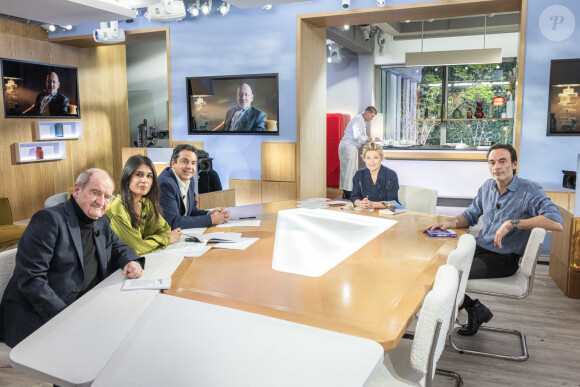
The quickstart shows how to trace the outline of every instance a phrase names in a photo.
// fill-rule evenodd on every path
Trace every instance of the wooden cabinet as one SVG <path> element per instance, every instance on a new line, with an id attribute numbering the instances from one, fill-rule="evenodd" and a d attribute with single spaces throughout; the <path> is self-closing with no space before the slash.
<path id="1" fill-rule="evenodd" d="M 563 218 L 563 232 L 551 232 L 551 248 L 549 269 L 549 273 L 551 277 L 565 295 L 571 298 L 580 298 L 580 218 L 576 217 L 570 212 L 560 207 Z"/>

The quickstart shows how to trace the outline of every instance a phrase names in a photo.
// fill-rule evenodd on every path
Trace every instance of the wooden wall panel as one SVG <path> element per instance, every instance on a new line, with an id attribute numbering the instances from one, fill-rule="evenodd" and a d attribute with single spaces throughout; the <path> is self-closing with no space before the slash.
<path id="1" fill-rule="evenodd" d="M 299 194 L 300 199 L 326 196 L 326 62 L 326 29 L 322 27 L 316 27 L 298 17 L 297 24 L 297 63 L 298 87 L 297 115 L 298 121 L 297 134 L 299 154 L 297 157 L 298 173 L 297 177 Z"/>
<path id="2" fill-rule="evenodd" d="M 125 46 L 117 46 L 86 48 L 79 48 L 47 42 L 47 34 L 44 29 L 6 20 L 0 19 L 0 50 L 2 57 L 19 60 L 78 67 L 79 71 L 79 92 L 81 120 L 83 128 L 83 138 L 76 140 L 66 140 L 67 158 L 63 160 L 15 164 L 13 150 L 13 143 L 36 141 L 33 129 L 36 119 L 25 118 L 11 119 L 4 119 L 3 104 L 0 104 L 0 172 L 2 183 L 0 187 L 0 196 L 9 197 L 15 221 L 30 218 L 34 212 L 44 207 L 45 199 L 72 186 L 77 175 L 84 169 L 90 167 L 98 167 L 107 170 L 118 183 L 121 165 L 121 147 L 129 144 L 126 75 Z"/>
<path id="3" fill-rule="evenodd" d="M 291 200 L 296 200 L 297 196 L 297 184 L 292 182 L 282 182 L 262 181 L 262 203 L 266 203 L 278 201 Z"/>
<path id="4" fill-rule="evenodd" d="M 175 148 L 177 145 L 184 144 L 188 144 L 193 146 L 198 149 L 203 150 L 204 150 L 204 142 L 202 141 L 178 141 L 170 140 L 170 146 L 171 148 Z"/>
<path id="5" fill-rule="evenodd" d="M 205 210 L 218 207 L 233 207 L 236 205 L 235 194 L 235 190 L 233 189 L 211 192 L 197 195 L 196 198 L 198 202 L 197 207 L 201 210 Z"/>
<path id="6" fill-rule="evenodd" d="M 235 190 L 235 201 L 237 206 L 244 205 L 254 204 L 258 204 L 262 202 L 262 198 L 261 194 L 262 190 L 261 181 L 259 180 L 235 179 L 229 179 L 229 187 Z"/>
<path id="7" fill-rule="evenodd" d="M 296 180 L 296 143 L 280 142 L 263 142 L 261 145 L 261 180 L 295 182 Z"/>

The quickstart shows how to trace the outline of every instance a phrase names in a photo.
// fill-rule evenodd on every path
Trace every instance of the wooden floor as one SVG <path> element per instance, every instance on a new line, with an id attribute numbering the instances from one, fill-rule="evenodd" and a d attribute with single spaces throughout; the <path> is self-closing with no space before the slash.
<path id="1" fill-rule="evenodd" d="M 447 346 L 437 367 L 459 372 L 464 381 L 464 386 L 518 386 L 535 387 L 558 386 L 580 386 L 580 366 L 577 362 L 580 358 L 580 300 L 566 298 L 548 275 L 548 265 L 538 265 L 534 287 L 531 296 L 521 300 L 513 300 L 495 297 L 479 297 L 481 301 L 491 309 L 495 315 L 488 325 L 523 330 L 527 337 L 530 358 L 524 362 L 515 362 L 461 354 Z M 481 331 L 475 336 L 464 340 L 470 344 L 483 346 L 492 350 L 512 352 L 519 350 L 519 345 L 515 336 L 502 337 L 499 341 Z M 13 369 L 0 369 L 0 386 L 52 386 L 35 379 Z M 453 386 L 453 380 L 436 375 L 434 386 Z"/>
<path id="2" fill-rule="evenodd" d="M 464 386 L 522 386 L 531 387 L 562 386 L 580 386 L 580 367 L 578 363 L 580 356 L 580 299 L 567 299 L 549 276 L 547 265 L 538 265 L 533 290 L 529 297 L 518 300 L 487 296 L 479 296 L 480 301 L 491 309 L 494 316 L 487 326 L 509 328 L 523 331 L 526 335 L 530 358 L 524 362 L 516 362 L 477 356 L 462 354 L 447 346 L 437 366 L 441 368 L 458 372 L 464 380 Z M 456 341 L 470 345 L 477 349 L 488 349 L 510 353 L 516 353 L 520 348 L 517 337 L 513 335 L 502 335 L 497 339 L 498 334 L 479 331 L 477 335 Z M 452 386 L 451 380 L 436 375 L 434 386 Z M 465 319 L 464 311 L 460 318 Z"/>

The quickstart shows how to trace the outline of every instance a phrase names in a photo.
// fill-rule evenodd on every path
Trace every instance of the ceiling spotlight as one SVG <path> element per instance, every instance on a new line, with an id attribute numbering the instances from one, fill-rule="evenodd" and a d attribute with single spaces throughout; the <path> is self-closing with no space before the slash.
<path id="1" fill-rule="evenodd" d="M 378 7 L 382 7 L 385 6 L 385 0 L 377 0 L 377 5 Z"/>
<path id="2" fill-rule="evenodd" d="M 186 15 L 186 12 L 184 2 L 181 0 L 162 0 L 164 1 L 148 6 L 144 16 L 146 18 L 150 21 L 175 21 L 183 19 Z"/>
<path id="3" fill-rule="evenodd" d="M 346 10 L 349 9 L 350 9 L 350 0 L 342 0 L 342 8 Z"/>
<path id="4" fill-rule="evenodd" d="M 405 23 L 409 23 L 412 21 L 410 20 L 405 20 Z"/>
<path id="5" fill-rule="evenodd" d="M 48 31 L 51 32 L 57 31 L 56 30 L 56 29 L 55 25 L 51 24 L 42 24 L 42 28 L 43 28 Z"/>
<path id="6" fill-rule="evenodd" d="M 200 0 L 196 0 L 196 2 L 191 4 L 191 6 L 186 10 L 193 16 L 191 17 L 195 17 L 199 16 L 200 12 Z"/>
<path id="7" fill-rule="evenodd" d="M 93 31 L 93 37 L 95 42 L 111 44 L 120 43 L 125 41 L 125 34 L 123 29 L 118 27 L 118 21 L 113 21 L 109 22 L 100 22 L 100 28 Z"/>
<path id="8" fill-rule="evenodd" d="M 224 16 L 228 14 L 230 9 L 230 4 L 223 2 L 222 3 L 218 8 L 219 12 Z"/>
<path id="9" fill-rule="evenodd" d="M 350 25 L 346 24 L 343 26 L 343 31 L 346 31 L 350 30 Z"/>
<path id="10" fill-rule="evenodd" d="M 329 51 L 329 55 L 327 59 L 328 63 L 342 63 L 341 46 L 337 43 L 332 42 L 328 47 Z"/>
<path id="11" fill-rule="evenodd" d="M 265 10 L 269 10 L 273 7 L 272 6 L 271 4 L 267 4 L 263 6 L 262 9 Z"/>
<path id="12" fill-rule="evenodd" d="M 62 29 L 66 31 L 68 31 L 72 30 L 72 25 L 64 25 L 60 27 L 62 28 Z"/>
<path id="13" fill-rule="evenodd" d="M 212 5 L 212 0 L 207 0 L 209 1 L 204 2 L 202 6 L 201 7 L 201 11 L 203 15 L 207 15 L 210 13 Z"/>

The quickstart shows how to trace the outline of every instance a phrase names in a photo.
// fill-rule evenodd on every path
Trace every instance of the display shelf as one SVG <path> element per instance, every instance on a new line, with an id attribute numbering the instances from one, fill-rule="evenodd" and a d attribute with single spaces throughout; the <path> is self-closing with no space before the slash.
<path id="1" fill-rule="evenodd" d="M 35 121 L 36 131 L 36 139 L 40 141 L 62 140 L 67 139 L 75 139 L 82 138 L 82 125 L 81 121 Z M 62 130 L 57 130 L 57 125 L 62 123 Z"/>
<path id="2" fill-rule="evenodd" d="M 57 160 L 66 158 L 66 147 L 64 141 L 52 141 L 50 142 L 39 142 L 15 143 L 15 151 L 16 161 L 20 163 L 47 161 Z M 37 152 L 39 147 L 43 152 Z"/>
<path id="3" fill-rule="evenodd" d="M 418 122 L 427 121 L 478 121 L 513 121 L 516 119 L 512 118 L 479 118 L 481 119 L 473 118 L 459 118 L 461 119 L 450 118 L 442 119 L 438 118 L 436 119 L 417 119 L 412 121 L 416 121 Z"/>

